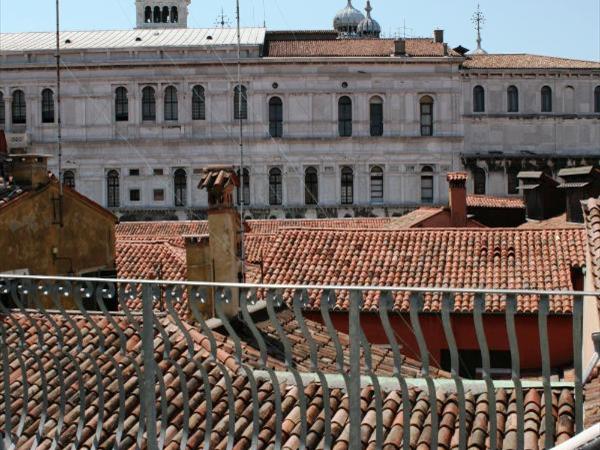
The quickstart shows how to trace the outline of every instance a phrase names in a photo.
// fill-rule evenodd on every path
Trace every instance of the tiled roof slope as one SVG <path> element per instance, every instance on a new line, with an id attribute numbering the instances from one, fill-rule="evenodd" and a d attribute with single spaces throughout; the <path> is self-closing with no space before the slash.
<path id="1" fill-rule="evenodd" d="M 544 230 L 528 231 L 508 229 L 476 230 L 402 230 L 371 231 L 301 230 L 281 230 L 264 264 L 265 283 L 277 284 L 368 285 L 419 287 L 428 286 L 434 287 L 530 289 L 572 290 L 571 268 L 585 266 L 585 232 L 581 230 Z M 572 299 L 560 296 L 551 298 L 551 312 L 559 314 L 569 314 L 572 310 Z M 518 311 L 524 313 L 537 312 L 537 298 L 523 296 L 518 298 Z M 379 292 L 371 292 L 364 297 L 363 311 L 374 311 L 378 309 Z M 456 311 L 472 311 L 473 297 L 456 295 Z M 439 295 L 425 295 L 425 311 L 437 312 L 441 309 Z M 395 297 L 395 311 L 409 311 L 408 293 L 397 293 Z M 486 306 L 489 312 L 504 310 L 504 302 L 499 297 L 489 296 Z M 346 310 L 348 306 L 348 294 L 342 292 L 337 298 L 336 310 Z M 318 308 L 321 296 L 313 291 L 308 308 Z"/>
<path id="2" fill-rule="evenodd" d="M 149 241 L 129 241 L 121 239 L 117 239 L 116 246 L 116 256 L 117 276 L 122 279 L 156 279 L 178 281 L 183 281 L 187 279 L 186 257 L 185 250 L 166 241 L 157 240 Z"/>
<path id="3" fill-rule="evenodd" d="M 472 55 L 463 63 L 463 67 L 469 69 L 600 69 L 600 62 L 578 60 L 563 58 L 546 56 L 525 54 L 489 54 L 487 55 Z"/>
<path id="4" fill-rule="evenodd" d="M 588 247 L 590 254 L 592 266 L 590 269 L 596 289 L 600 291 L 600 199 L 588 199 L 584 204 L 584 213 L 586 225 L 588 241 Z"/>
<path id="5" fill-rule="evenodd" d="M 467 195 L 467 206 L 473 208 L 483 208 L 514 209 L 525 209 L 525 203 L 522 198 L 508 197 L 500 197 L 485 195 Z"/>
<path id="6" fill-rule="evenodd" d="M 539 221 L 533 220 L 529 220 L 525 223 L 519 226 L 518 228 L 523 229 L 556 229 L 560 228 L 567 229 L 583 229 L 584 225 L 579 223 L 575 223 L 567 221 L 566 212 L 560 215 L 549 219 Z"/>
<path id="7" fill-rule="evenodd" d="M 207 221 L 158 221 L 154 222 L 127 222 L 119 223 L 116 227 L 116 234 L 117 240 L 167 240 L 177 244 L 183 246 L 184 242 L 182 236 L 189 235 L 202 235 L 208 233 L 208 225 Z"/>
<path id="8" fill-rule="evenodd" d="M 293 40 L 269 41 L 267 52 L 265 56 L 278 58 L 279 57 L 388 57 L 394 54 L 395 48 L 395 39 L 349 39 L 327 40 L 309 40 L 295 39 Z M 435 42 L 430 38 L 412 38 L 406 40 L 406 55 L 414 57 L 446 57 L 444 44 Z M 449 50 L 450 56 L 458 56 L 453 51 Z"/>
<path id="9" fill-rule="evenodd" d="M 323 228 L 330 229 L 382 229 L 394 219 L 388 218 L 337 218 L 335 219 L 288 219 L 266 220 L 251 220 L 247 221 L 251 233 L 257 233 L 264 234 L 275 233 L 284 228 L 314 228 L 319 229 Z"/>
<path id="10" fill-rule="evenodd" d="M 140 337 L 135 327 L 117 318 L 117 324 L 125 336 L 124 349 L 116 331 L 105 318 L 91 318 L 107 337 L 101 345 L 97 332 L 85 318 L 75 318 L 82 337 L 82 349 L 77 347 L 77 335 L 70 322 L 57 321 L 63 333 L 58 337 L 47 319 L 40 315 L 33 317 L 42 325 L 40 337 L 25 316 L 16 314 L 12 318 L 25 330 L 28 349 L 19 355 L 30 370 L 26 373 L 29 389 L 26 398 L 17 351 L 20 333 L 12 320 L 1 317 L 6 330 L 9 364 L 0 370 L 10 370 L 10 401 L 2 400 L 1 411 L 10 408 L 13 430 L 24 420 L 24 428 L 15 448 L 30 448 L 38 437 L 39 448 L 50 448 L 60 422 L 61 395 L 65 396 L 65 416 L 57 444 L 61 449 L 75 442 L 79 420 L 83 425 L 78 448 L 106 448 L 135 449 L 141 414 L 140 397 L 140 381 L 132 360 L 143 368 Z M 253 427 L 259 426 L 259 448 L 272 448 L 276 426 L 274 413 L 275 391 L 271 383 L 259 380 L 257 384 L 260 422 L 254 425 L 252 418 L 252 388 L 248 379 L 236 371 L 237 366 L 230 354 L 221 350 L 216 358 L 225 364 L 231 376 L 235 416 L 229 418 L 226 382 L 223 372 L 208 359 L 205 337 L 195 338 L 191 356 L 182 334 L 163 320 L 167 335 L 157 333 L 154 340 L 154 357 L 165 383 L 167 417 L 162 415 L 160 401 L 161 386 L 156 384 L 158 417 L 165 433 L 164 449 L 180 448 L 185 435 L 188 448 L 199 448 L 203 445 L 206 423 L 205 385 L 192 359 L 200 362 L 208 372 L 213 409 L 210 449 L 226 449 L 229 424 L 233 422 L 235 432 L 231 437 L 237 450 L 250 449 Z M 489 449 L 487 393 L 472 394 L 469 390 L 466 394 L 466 419 L 469 448 Z M 417 388 L 411 388 L 408 395 L 411 404 L 410 433 L 411 448 L 429 449 L 431 441 L 431 416 L 427 393 Z M 285 449 L 299 448 L 300 411 L 298 386 L 283 383 L 277 386 L 281 395 L 283 414 L 281 429 Z M 402 404 L 401 391 L 383 392 L 383 416 L 384 450 L 402 449 Z M 441 426 L 438 436 L 440 448 L 455 448 L 458 444 L 458 402 L 455 394 L 438 391 L 435 402 Z M 322 448 L 324 435 L 323 387 L 314 382 L 303 388 L 307 403 L 308 448 Z M 537 448 L 544 440 L 544 398 L 538 390 L 529 389 L 525 391 L 525 448 Z M 344 450 L 349 449 L 349 400 L 341 389 L 329 389 L 333 449 Z M 516 404 L 514 392 L 498 390 L 496 396 L 499 448 L 516 448 Z M 559 444 L 573 435 L 574 398 L 570 389 L 553 390 L 552 401 L 556 415 L 556 437 Z M 375 404 L 373 387 L 361 389 L 361 448 L 375 449 Z M 182 406 L 184 395 L 176 364 L 181 368 L 185 377 L 190 434 L 183 434 L 184 412 Z M 125 384 L 125 412 L 123 426 L 119 430 L 119 398 L 117 364 Z M 69 353 L 80 369 L 85 385 L 85 410 L 79 409 L 79 380 L 73 362 L 64 356 Z M 61 362 L 65 389 L 60 388 L 54 357 Z M 95 442 L 96 426 L 99 422 L 100 399 L 103 405 L 99 436 Z M 7 414 L 1 414 L 0 429 L 5 429 Z M 41 405 L 46 394 L 47 418 Z M 118 431 L 122 431 L 120 442 L 116 442 Z M 35 353 L 44 367 L 38 367 Z M 92 360 L 99 370 L 96 375 Z M 65 345 L 60 347 L 60 337 Z"/>
<path id="11" fill-rule="evenodd" d="M 385 227 L 386 229 L 395 230 L 411 228 L 428 219 L 438 215 L 444 211 L 444 208 L 440 207 L 421 207 L 400 217 L 393 217 Z"/>

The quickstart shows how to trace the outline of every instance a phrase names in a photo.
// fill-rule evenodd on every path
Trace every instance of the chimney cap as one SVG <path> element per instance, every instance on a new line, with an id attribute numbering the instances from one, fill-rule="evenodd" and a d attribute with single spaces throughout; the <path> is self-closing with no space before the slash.
<path id="1" fill-rule="evenodd" d="M 203 173 L 198 187 L 201 189 L 217 189 L 224 190 L 231 185 L 235 186 L 239 186 L 239 180 L 233 166 L 210 166 L 203 169 Z"/>
<path id="2" fill-rule="evenodd" d="M 589 175 L 593 173 L 594 171 L 598 172 L 598 170 L 595 170 L 594 166 L 585 166 L 581 167 L 563 168 L 558 173 L 558 177 L 565 177 L 576 176 Z"/>
<path id="3" fill-rule="evenodd" d="M 447 175 L 447 181 L 456 183 L 461 182 L 466 182 L 468 178 L 468 174 L 465 172 L 449 172 Z"/>

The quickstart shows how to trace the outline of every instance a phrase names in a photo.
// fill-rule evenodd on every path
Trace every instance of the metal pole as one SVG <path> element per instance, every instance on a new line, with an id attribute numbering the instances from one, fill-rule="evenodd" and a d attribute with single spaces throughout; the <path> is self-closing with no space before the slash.
<path id="1" fill-rule="evenodd" d="M 62 164 L 62 140 L 61 117 L 61 81 L 60 64 L 61 64 L 60 55 L 60 0 L 56 0 L 56 68 L 57 90 L 57 138 L 58 160 L 58 166 L 59 186 L 61 209 L 61 223 L 62 221 L 62 207 L 63 187 Z"/>
<path id="2" fill-rule="evenodd" d="M 240 254 L 241 264 L 242 281 L 245 281 L 245 268 L 244 217 L 244 177 L 244 165 L 243 124 L 242 110 L 243 98 L 243 92 L 241 82 L 241 39 L 240 16 L 240 4 L 239 0 L 236 0 L 237 39 L 237 58 L 238 56 L 237 67 L 238 111 L 239 127 L 240 170 L 240 185 L 239 189 L 240 207 L 240 222 L 241 256 Z"/>

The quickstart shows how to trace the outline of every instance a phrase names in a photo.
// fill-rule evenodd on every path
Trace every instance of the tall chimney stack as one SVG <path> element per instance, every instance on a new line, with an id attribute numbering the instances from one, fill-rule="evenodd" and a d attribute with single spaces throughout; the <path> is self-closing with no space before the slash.
<path id="1" fill-rule="evenodd" d="M 435 31 L 434 29 L 434 42 L 437 43 L 444 43 L 444 30 L 440 29 L 436 29 Z"/>
<path id="2" fill-rule="evenodd" d="M 467 174 L 463 172 L 452 172 L 447 174 L 447 180 L 449 184 L 449 196 L 451 219 L 451 226 L 457 228 L 464 228 L 467 224 L 467 192 L 466 190 Z"/>
<path id="3" fill-rule="evenodd" d="M 208 250 L 205 238 L 196 242 L 188 241 L 186 247 L 189 262 L 195 262 L 199 266 L 205 265 L 207 258 L 212 265 L 212 270 L 207 270 L 199 267 L 195 273 L 198 278 L 205 277 L 209 279 L 196 281 L 208 281 L 234 283 L 242 281 L 240 218 L 234 206 L 233 195 L 235 187 L 239 186 L 239 181 L 233 167 L 219 167 L 205 168 L 198 188 L 207 190 L 209 207 L 208 214 Z M 232 298 L 229 303 L 222 305 L 225 315 L 229 318 L 237 316 L 239 312 L 239 289 L 230 289 Z M 189 253 L 194 251 L 194 246 L 199 253 L 196 258 Z"/>

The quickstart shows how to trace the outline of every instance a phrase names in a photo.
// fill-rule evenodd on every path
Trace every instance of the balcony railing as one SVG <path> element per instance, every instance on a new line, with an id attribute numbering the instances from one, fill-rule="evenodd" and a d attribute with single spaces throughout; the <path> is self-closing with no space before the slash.
<path id="1" fill-rule="evenodd" d="M 524 449 L 534 427 L 544 448 L 551 448 L 566 435 L 570 436 L 583 430 L 583 292 L 560 292 L 333 286 L 280 286 L 76 278 L 24 277 L 0 275 L 0 316 L 1 386 L 0 449 L 42 448 L 332 448 L 340 439 L 349 448 L 414 448 L 425 442 L 431 448 L 446 448 L 449 432 L 459 449 L 481 444 L 490 449 L 503 448 L 502 441 L 515 440 L 513 448 Z M 551 362 L 548 329 L 551 303 L 571 302 L 572 335 L 563 337 L 573 342 L 571 382 L 557 380 Z M 469 380 L 460 376 L 460 357 L 454 302 L 456 295 L 472 298 L 470 311 L 459 313 L 473 320 L 481 360 L 482 380 Z M 520 350 L 537 342 L 518 342 L 518 302 L 525 298 L 538 302 L 537 320 L 541 361 L 538 378 L 524 380 L 520 368 Z M 496 316 L 504 319 L 510 352 L 510 380 L 495 380 L 484 320 L 494 301 Z M 432 361 L 422 323 L 425 299 L 438 298 L 443 332 L 450 356 L 450 367 L 446 373 Z M 370 315 L 377 318 L 376 333 L 385 338 L 386 346 L 368 344 L 361 308 L 364 299 L 375 295 L 379 306 Z M 398 338 L 397 320 L 404 321 L 417 343 L 418 360 L 407 358 Z M 344 298 L 346 317 L 333 308 Z M 311 321 L 303 314 L 310 302 Z M 396 301 L 404 297 L 404 313 Z M 347 335 L 338 331 L 334 324 L 348 331 Z M 528 398 L 550 399 L 531 403 Z"/>

